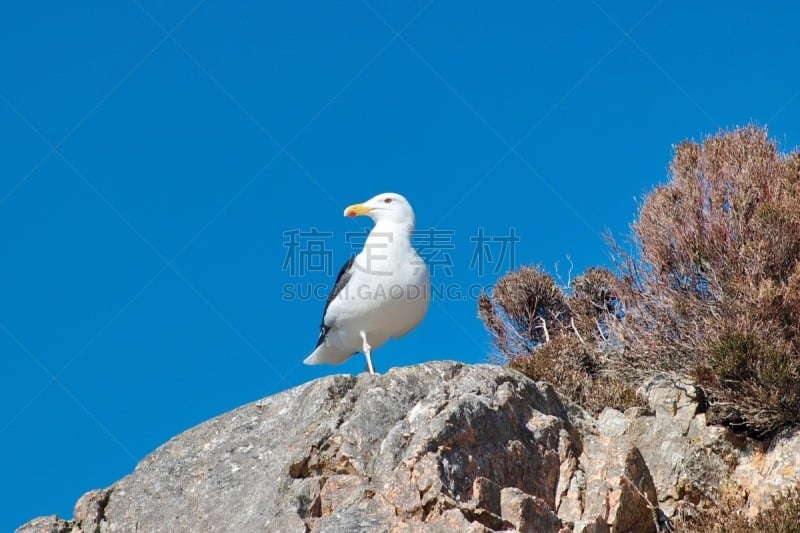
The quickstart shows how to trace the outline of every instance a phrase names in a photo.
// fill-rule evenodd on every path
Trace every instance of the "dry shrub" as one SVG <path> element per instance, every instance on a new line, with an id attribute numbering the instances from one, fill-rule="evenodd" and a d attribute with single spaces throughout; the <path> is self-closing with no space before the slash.
<path id="1" fill-rule="evenodd" d="M 773 499 L 770 506 L 755 516 L 748 518 L 744 512 L 746 501 L 741 497 L 731 497 L 724 500 L 717 506 L 707 509 L 697 511 L 693 515 L 680 517 L 673 523 L 675 532 L 710 533 L 726 533 L 730 532 L 743 533 L 755 532 L 784 533 L 800 533 L 800 493 L 796 489 L 785 493 Z"/>
<path id="2" fill-rule="evenodd" d="M 588 410 L 598 413 L 605 407 L 625 408 L 643 403 L 630 386 L 604 370 L 605 353 L 608 343 L 608 321 L 617 319 L 617 303 L 611 292 L 613 273 L 604 269 L 592 269 L 574 281 L 572 291 L 567 296 L 552 277 L 537 267 L 523 267 L 500 278 L 491 295 L 483 294 L 479 301 L 479 315 L 490 332 L 500 355 L 511 367 L 534 379 L 547 381 L 563 394 Z"/>
<path id="3" fill-rule="evenodd" d="M 531 353 L 534 349 L 548 341 L 551 335 L 563 329 L 570 316 L 564 293 L 551 277 L 537 267 L 523 267 L 500 278 L 494 288 L 491 298 L 484 294 L 479 298 L 479 315 L 491 333 L 500 352 L 508 359 Z"/>
<path id="4" fill-rule="evenodd" d="M 612 249 L 619 259 L 617 274 L 595 267 L 573 281 L 568 295 L 540 267 L 526 267 L 500 278 L 491 296 L 482 295 L 478 311 L 503 358 L 532 377 L 549 381 L 579 402 L 597 407 L 601 401 L 627 405 L 626 394 L 655 373 L 671 372 L 693 380 L 704 389 L 709 401 L 709 419 L 759 438 L 767 438 L 783 427 L 800 425 L 800 152 L 782 155 L 764 130 L 752 126 L 708 137 L 703 143 L 685 141 L 676 147 L 668 183 L 658 187 L 645 198 L 633 227 L 634 254 L 626 254 L 612 241 Z M 611 399 L 600 400 L 603 390 L 616 390 Z"/>
<path id="5" fill-rule="evenodd" d="M 704 388 L 711 401 L 709 416 L 755 436 L 768 436 L 780 428 L 800 423 L 800 201 L 800 153 L 782 155 L 763 129 L 749 127 L 711 137 L 700 144 L 686 141 L 677 146 L 671 168 L 671 182 L 656 188 L 645 200 L 632 230 L 639 257 L 622 256 L 621 273 L 614 291 L 624 304 L 625 319 L 612 324 L 623 348 L 615 355 L 614 366 L 634 381 L 659 370 L 690 375 Z"/>

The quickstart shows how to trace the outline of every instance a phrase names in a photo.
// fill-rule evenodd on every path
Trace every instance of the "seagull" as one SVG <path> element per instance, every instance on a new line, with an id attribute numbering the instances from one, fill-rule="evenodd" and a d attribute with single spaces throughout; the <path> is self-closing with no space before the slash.
<path id="1" fill-rule="evenodd" d="M 313 365 L 324 363 L 341 364 L 359 351 L 365 354 L 368 372 L 375 374 L 371 352 L 385 344 L 391 338 L 399 338 L 407 334 L 421 322 L 427 311 L 429 303 L 430 278 L 427 266 L 410 243 L 415 224 L 415 217 L 412 207 L 404 197 L 395 193 L 382 193 L 365 202 L 348 206 L 343 213 L 348 217 L 368 215 L 375 223 L 361 252 L 351 257 L 341 269 L 324 308 L 318 341 L 313 353 L 304 360 L 304 364 Z"/>

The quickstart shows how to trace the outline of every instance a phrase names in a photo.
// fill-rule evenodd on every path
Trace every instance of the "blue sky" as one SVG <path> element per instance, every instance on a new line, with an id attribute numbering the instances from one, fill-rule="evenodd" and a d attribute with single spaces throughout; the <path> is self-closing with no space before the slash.
<path id="1" fill-rule="evenodd" d="M 5 490 L 0 530 L 6 531 L 37 515 L 57 513 L 70 518 L 75 500 L 88 489 L 107 486 L 131 471 L 139 460 L 180 431 L 251 401 L 331 373 L 363 371 L 362 355 L 340 367 L 301 365 L 315 344 L 323 301 L 308 294 L 309 287 L 327 289 L 353 249 L 351 234 L 369 227 L 368 219 L 343 219 L 343 207 L 389 190 L 404 194 L 416 209 L 418 230 L 435 230 L 433 286 L 444 288 L 417 331 L 374 352 L 378 370 L 436 359 L 485 362 L 491 350 L 469 292 L 490 285 L 510 267 L 537 262 L 564 280 L 589 266 L 610 264 L 602 232 L 625 236 L 641 196 L 666 178 L 673 144 L 751 122 L 767 126 L 785 152 L 800 144 L 800 76 L 796 27 L 800 9 L 794 3 L 704 2 L 512 2 L 325 2 L 303 3 L 133 0 L 129 2 L 5 2 L 0 25 L 0 464 Z M 502 237 L 519 236 L 512 253 L 501 253 Z M 477 257 L 475 236 L 489 238 Z"/>

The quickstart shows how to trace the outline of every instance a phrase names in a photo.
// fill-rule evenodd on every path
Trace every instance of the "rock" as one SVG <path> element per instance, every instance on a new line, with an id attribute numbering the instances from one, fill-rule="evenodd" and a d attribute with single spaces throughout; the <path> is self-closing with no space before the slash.
<path id="1" fill-rule="evenodd" d="M 626 439 L 612 439 L 604 435 L 585 435 L 583 442 L 583 450 L 570 476 L 570 483 L 559 502 L 558 514 L 563 520 L 575 523 L 579 529 L 586 531 L 622 531 L 653 532 L 657 530 L 658 499 L 650 472 L 639 450 Z"/>
<path id="2" fill-rule="evenodd" d="M 644 388 L 644 393 L 653 414 L 639 415 L 632 419 L 630 428 L 624 434 L 639 450 L 648 466 L 659 497 L 659 508 L 668 516 L 673 516 L 678 502 L 706 505 L 719 503 L 726 482 L 738 461 L 737 438 L 730 430 L 716 426 L 708 426 L 703 411 L 704 401 L 702 393 L 691 384 L 657 375 Z"/>
<path id="3" fill-rule="evenodd" d="M 83 533 L 205 531 L 355 532 L 360 531 L 439 532 L 535 531 L 544 533 L 633 531 L 652 532 L 665 527 L 677 510 L 712 505 L 731 493 L 747 494 L 746 511 L 752 514 L 769 505 L 773 496 L 800 484 L 800 432 L 779 435 L 767 446 L 742 440 L 725 428 L 707 425 L 702 394 L 692 385 L 660 376 L 641 389 L 651 408 L 633 408 L 624 413 L 608 408 L 596 419 L 563 399 L 546 383 L 537 383 L 512 370 L 495 366 L 438 362 L 391 370 L 387 375 L 333 376 L 311 382 L 226 413 L 175 437 L 141 461 L 133 472 L 106 489 L 89 492 L 79 499 L 69 522 L 55 516 L 38 518 L 18 528 L 18 533 Z"/>
<path id="4" fill-rule="evenodd" d="M 576 523 L 573 529 L 574 533 L 607 533 L 611 531 L 605 519 L 598 517 L 593 520 L 582 520 Z"/>
<path id="5" fill-rule="evenodd" d="M 719 504 L 723 498 L 732 494 L 747 495 L 746 512 L 751 516 L 770 505 L 773 497 L 800 485 L 800 432 L 789 432 L 776 436 L 769 446 L 744 440 L 727 428 L 707 424 L 705 413 L 705 400 L 701 390 L 692 384 L 657 375 L 644 386 L 643 391 L 653 414 L 637 412 L 625 413 L 631 424 L 626 428 L 617 411 L 605 410 L 597 420 L 599 432 L 622 439 L 628 439 L 641 453 L 652 477 L 658 497 L 659 512 L 665 517 L 673 517 L 678 508 L 688 506 L 705 507 Z"/>
<path id="6" fill-rule="evenodd" d="M 102 526 L 105 519 L 105 509 L 111 494 L 111 489 L 102 489 L 88 492 L 81 497 L 76 504 L 73 513 L 73 520 L 75 524 L 73 528 L 73 533 L 85 532 L 87 533 L 96 531 L 98 525 Z"/>
<path id="7" fill-rule="evenodd" d="M 481 508 L 496 515 L 501 515 L 501 488 L 489 479 L 484 477 L 478 477 L 473 482 L 473 499 L 476 503 L 476 507 Z"/>
<path id="8" fill-rule="evenodd" d="M 51 516 L 40 517 L 30 521 L 16 530 L 16 533 L 69 533 L 73 531 L 73 525 L 55 515 L 49 515 Z"/>
<path id="9" fill-rule="evenodd" d="M 752 516 L 760 509 L 770 506 L 774 497 L 800 488 L 800 430 L 783 432 L 775 437 L 766 447 L 750 443 L 741 452 L 732 480 L 738 490 L 747 495 L 748 514 Z"/>
<path id="10" fill-rule="evenodd" d="M 631 421 L 626 415 L 615 409 L 607 408 L 602 412 L 597 421 L 597 428 L 600 433 L 609 437 L 617 437 L 624 434 L 631 425 Z"/>
<path id="11" fill-rule="evenodd" d="M 557 516 L 542 499 L 530 495 L 515 487 L 508 487 L 501 490 L 501 517 L 508 522 L 518 531 L 525 533 L 535 533 L 549 531 L 559 531 L 561 527 L 561 521 Z"/>
<path id="12" fill-rule="evenodd" d="M 504 504 L 520 507 L 514 518 L 521 526 L 538 521 L 557 532 L 561 524 L 553 512 L 560 473 L 560 455 L 578 438 L 568 416 L 569 408 L 549 385 L 536 383 L 514 371 L 494 366 L 439 362 L 392 370 L 383 376 L 331 376 L 295 388 L 224 414 L 177 436 L 144 459 L 133 472 L 106 490 L 87 494 L 77 505 L 74 520 L 66 524 L 50 517 L 26 524 L 21 531 L 32 531 L 33 524 L 68 525 L 74 531 L 130 532 L 135 524 L 139 531 L 400 531 L 507 530 L 514 527 L 501 516 Z M 522 495 L 511 504 L 502 491 L 510 487 Z"/>

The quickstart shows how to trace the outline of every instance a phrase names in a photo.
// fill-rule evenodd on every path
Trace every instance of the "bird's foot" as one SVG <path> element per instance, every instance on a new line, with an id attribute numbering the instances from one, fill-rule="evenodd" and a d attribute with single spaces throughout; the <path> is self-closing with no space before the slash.
<path id="1" fill-rule="evenodd" d="M 365 332 L 361 331 L 360 335 L 362 339 L 362 350 L 365 355 L 367 362 L 367 368 L 370 374 L 376 374 L 371 358 L 371 347 L 368 342 L 366 336 Z"/>

